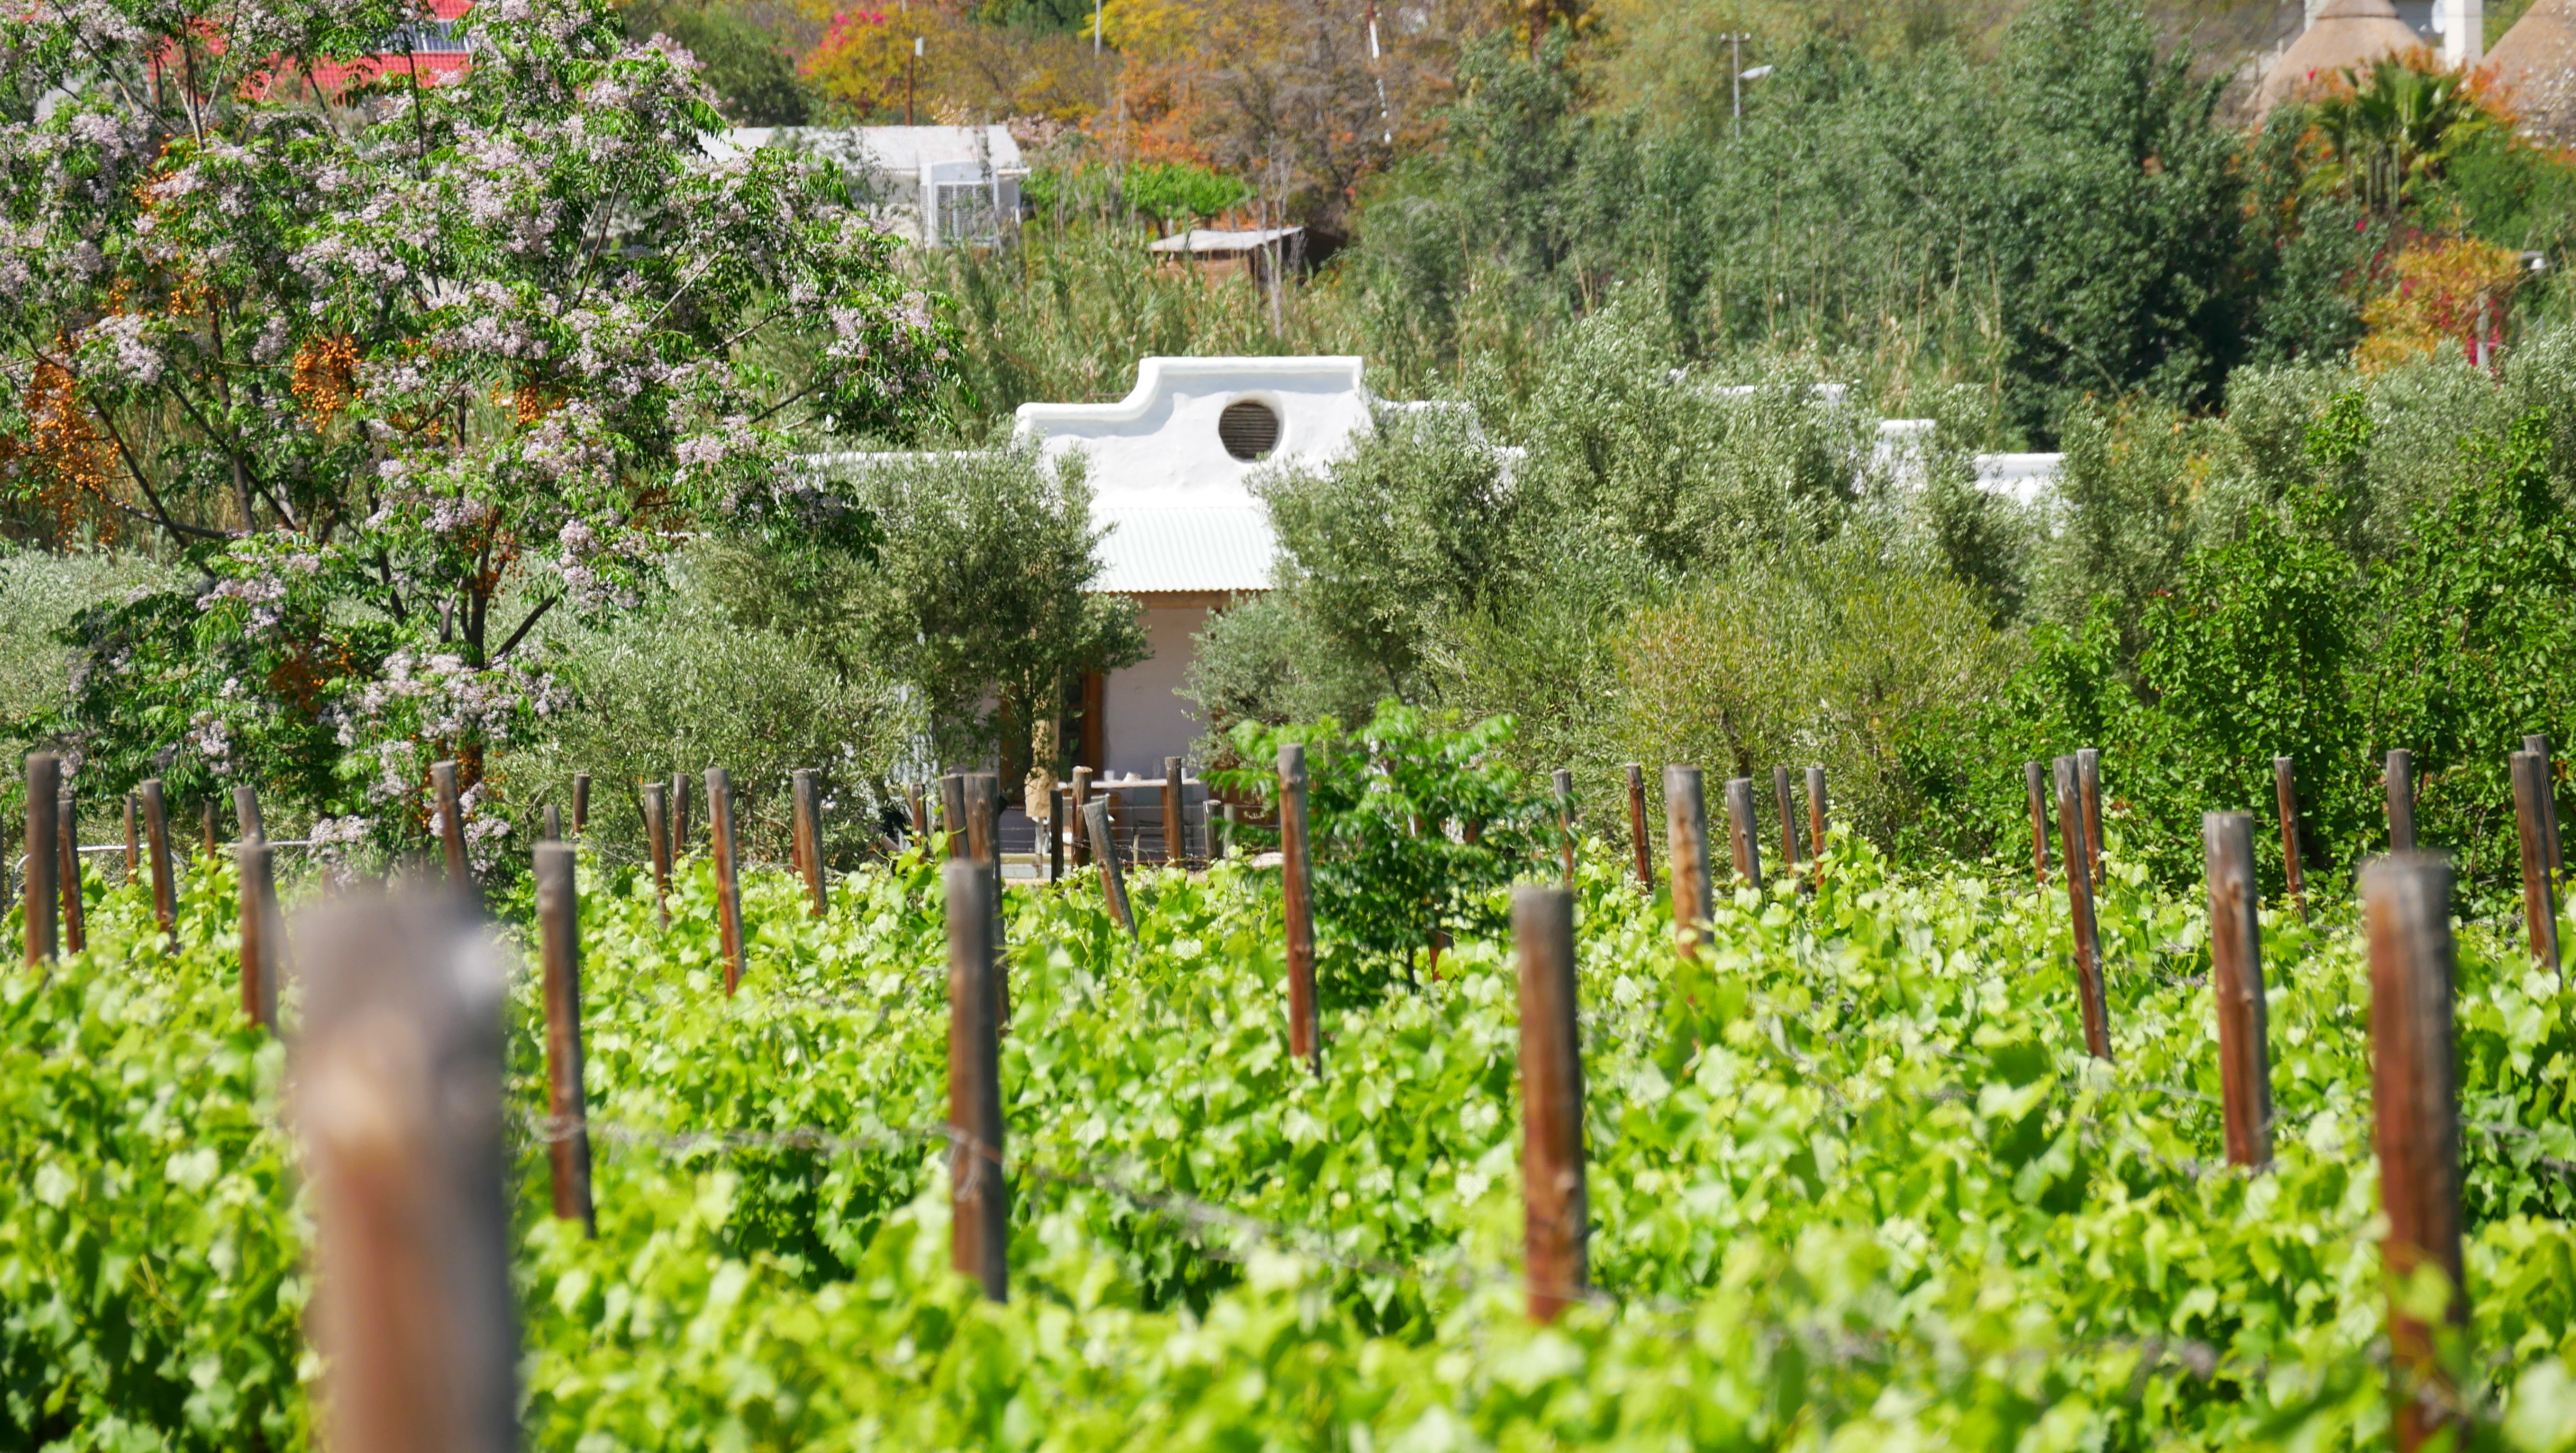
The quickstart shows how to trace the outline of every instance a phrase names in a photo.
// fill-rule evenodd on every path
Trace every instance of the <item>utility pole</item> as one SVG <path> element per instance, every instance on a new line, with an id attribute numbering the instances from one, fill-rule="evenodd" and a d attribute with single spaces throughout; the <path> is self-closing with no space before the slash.
<path id="1" fill-rule="evenodd" d="M 923 54 L 924 39 L 917 34 L 913 39 L 911 56 L 907 64 L 906 101 L 906 123 L 908 127 L 915 124 L 915 92 L 918 63 Z"/>
<path id="2" fill-rule="evenodd" d="M 1102 53 L 1103 7 L 1104 0 L 1095 0 L 1094 53 L 1096 58 Z"/>
<path id="3" fill-rule="evenodd" d="M 1732 48 L 1732 64 L 1730 70 L 1730 80 L 1732 100 L 1732 117 L 1731 134 L 1740 135 L 1742 114 L 1742 83 L 1743 79 L 1742 44 L 1749 37 L 1743 32 L 1727 32 L 1718 38 L 1728 41 Z"/>

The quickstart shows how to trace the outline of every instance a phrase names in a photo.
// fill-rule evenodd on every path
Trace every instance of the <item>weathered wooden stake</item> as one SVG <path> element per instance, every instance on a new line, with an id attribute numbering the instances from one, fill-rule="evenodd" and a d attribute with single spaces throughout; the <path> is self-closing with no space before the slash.
<path id="1" fill-rule="evenodd" d="M 23 898 L 24 954 L 26 965 L 37 968 L 58 956 L 58 925 L 60 828 L 58 819 L 60 783 L 59 759 L 52 753 L 38 752 L 26 757 L 27 805 Z"/>
<path id="2" fill-rule="evenodd" d="M 641 783 L 643 812 L 660 926 L 667 929 L 669 922 L 667 901 L 672 862 L 671 841 L 668 829 L 666 786 L 658 780 Z"/>
<path id="3" fill-rule="evenodd" d="M 2278 818 L 2285 864 L 2285 886 L 2301 918 L 2308 918 L 2308 906 L 2304 890 L 2304 880 L 2293 762 L 2288 756 L 2276 756 L 2273 760 Z"/>
<path id="4" fill-rule="evenodd" d="M 547 843 L 561 842 L 563 837 L 560 811 L 556 804 L 549 803 L 544 807 L 541 817 L 540 841 Z"/>
<path id="5" fill-rule="evenodd" d="M 457 761 L 445 760 L 433 763 L 431 769 L 434 809 L 438 815 L 446 875 L 450 885 L 462 891 L 471 889 L 471 881 L 466 850 Z"/>
<path id="6" fill-rule="evenodd" d="M 1065 833 L 1071 796 L 1069 787 L 1058 785 L 1048 792 L 1048 813 L 1044 829 L 1048 839 L 1045 869 L 1047 881 L 1052 884 L 1063 882 L 1066 859 Z"/>
<path id="7" fill-rule="evenodd" d="M 969 855 L 969 819 L 965 797 L 965 774 L 951 772 L 940 777 L 939 829 L 943 840 L 942 856 L 954 858 Z"/>
<path id="8" fill-rule="evenodd" d="M 2100 753 L 2096 748 L 2080 748 L 2075 755 L 2083 811 L 2085 862 L 2090 885 L 2097 893 L 2103 885 L 2100 764 Z"/>
<path id="9" fill-rule="evenodd" d="M 1557 822 L 1560 840 L 1560 857 L 1564 886 L 1570 889 L 1574 886 L 1576 869 L 1576 844 L 1574 820 L 1574 775 L 1569 769 L 1557 769 L 1552 772 L 1551 782 L 1557 805 Z"/>
<path id="10" fill-rule="evenodd" d="M 906 786 L 910 832 L 914 843 L 919 844 L 927 839 L 930 829 L 923 789 L 920 783 L 914 782 Z"/>
<path id="11" fill-rule="evenodd" d="M 535 849 L 536 906 L 541 947 L 549 1109 L 552 1122 L 549 1143 L 553 1216 L 581 1222 L 587 1235 L 597 1234 L 591 1182 L 591 1153 L 587 1135 L 581 988 L 582 963 L 575 849 L 561 842 L 546 842 Z"/>
<path id="12" fill-rule="evenodd" d="M 1222 825 L 1222 836 L 1217 846 L 1218 855 L 1231 859 L 1238 853 L 1241 823 L 1241 810 L 1239 804 L 1227 801 L 1223 806 Z"/>
<path id="13" fill-rule="evenodd" d="M 2514 794 L 2528 946 L 2539 965 L 2555 974 L 2562 973 L 2557 913 L 2547 847 L 2547 805 L 2550 789 L 2546 756 L 2525 750 L 2511 755 L 2510 766 Z"/>
<path id="14" fill-rule="evenodd" d="M 1821 859 L 1826 850 L 1829 818 L 1825 769 L 1818 764 L 1805 769 L 1810 837 L 1810 852 L 1821 874 Z"/>
<path id="15" fill-rule="evenodd" d="M 1772 771 L 1776 806 L 1780 826 L 1781 846 L 1780 872 L 1797 874 L 1800 859 L 1794 795 L 1790 771 L 1785 765 L 1776 765 Z"/>
<path id="16" fill-rule="evenodd" d="M 1311 857 L 1307 817 L 1308 774 L 1303 745 L 1283 744 L 1276 759 L 1279 782 L 1279 821 L 1283 870 L 1283 899 L 1291 1053 L 1314 1073 L 1320 1075 L 1320 1026 L 1315 977 L 1316 948 L 1312 904 Z"/>
<path id="17" fill-rule="evenodd" d="M 302 934 L 311 966 L 291 1085 L 313 1208 L 316 1270 L 310 1324 L 323 1369 L 320 1444 L 371 1453 L 514 1453 L 518 1349 L 504 1184 L 502 974 L 495 948 L 474 929 L 472 910 L 459 896 L 439 903 L 343 900 L 315 914 Z"/>
<path id="18" fill-rule="evenodd" d="M 1642 764 L 1630 763 L 1626 767 L 1629 817 L 1637 883 L 1641 893 L 1651 897 L 1654 887 L 1652 856 L 1647 829 L 1647 808 Z"/>
<path id="19" fill-rule="evenodd" d="M 2054 769 L 2066 880 L 2082 1017 L 2088 1053 L 2108 1062 L 2112 1057 L 2100 963 L 2101 953 L 2089 875 L 2078 866 L 2089 861 L 2089 849 L 2085 841 L 2080 782 L 2074 756 L 2055 758 Z"/>
<path id="20" fill-rule="evenodd" d="M 1089 866 L 1091 860 L 1089 839 L 1083 828 L 1083 812 L 1092 799 L 1093 769 L 1077 765 L 1071 773 L 1071 809 L 1074 819 L 1071 849 L 1073 866 L 1077 868 Z"/>
<path id="21" fill-rule="evenodd" d="M 2260 1167 L 2270 1164 L 2272 1105 L 2269 1082 L 2268 1015 L 2262 968 L 2257 893 L 2253 869 L 2252 820 L 2248 813 L 2205 813 L 2204 839 L 2212 968 L 2211 986 L 2218 1024 L 2224 1131 L 2228 1161 L 2235 1166 Z"/>
<path id="22" fill-rule="evenodd" d="M 1106 904 L 1113 921 L 1135 938 L 1137 932 L 1123 880 L 1123 870 L 1114 847 L 1106 800 L 1096 800 L 1084 806 L 1082 813 L 1087 835 L 1092 845 Z"/>
<path id="23" fill-rule="evenodd" d="M 2036 883 L 2043 890 L 2047 887 L 2049 876 L 2049 846 L 2050 826 L 2048 769 L 2036 760 L 2025 762 L 2025 775 L 2027 806 L 2033 838 L 2033 866 Z"/>
<path id="24" fill-rule="evenodd" d="M 1528 1316 L 1548 1323 L 1588 1291 L 1588 1214 L 1583 1124 L 1584 1102 L 1573 935 L 1573 893 L 1567 889 L 1523 887 L 1514 891 L 1512 917 L 1519 972 L 1519 1055 L 1524 1121 L 1522 1172 L 1525 1213 L 1525 1283 Z"/>
<path id="25" fill-rule="evenodd" d="M 139 806 L 138 794 L 129 790 L 125 798 L 124 826 L 125 830 L 125 866 L 127 881 L 133 881 L 140 871 L 142 860 L 140 847 Z"/>
<path id="26" fill-rule="evenodd" d="M 235 848 L 238 884 L 237 902 L 240 944 L 240 989 L 244 1019 L 274 1032 L 276 1027 L 276 994 L 283 957 L 282 929 L 274 885 L 273 850 L 262 836 L 247 837 Z"/>
<path id="27" fill-rule="evenodd" d="M 263 816 L 255 787 L 247 783 L 232 787 L 232 797 L 239 837 L 242 842 L 265 841 Z"/>
<path id="28" fill-rule="evenodd" d="M 2362 893 L 2371 972 L 2372 1087 L 2381 1201 L 2389 1232 L 2381 1247 L 2391 1293 L 2389 1327 L 2395 1447 L 2406 1453 L 2445 1431 L 2460 1433 L 2458 1392 L 2438 1343 L 2449 1337 L 2466 1337 L 2467 1319 L 2462 1242 L 2457 1090 L 2453 1025 L 2454 945 L 2450 922 L 2451 868 L 2441 855 L 2408 853 L 2375 860 L 2362 870 Z M 2416 1314 L 2406 1288 L 2427 1267 L 2447 1280 L 2447 1302 L 2438 1327 Z"/>
<path id="29" fill-rule="evenodd" d="M 2394 748 L 2386 755 L 2385 784 L 2391 853 L 2413 852 L 2417 847 L 2411 750 Z"/>
<path id="30" fill-rule="evenodd" d="M 1726 782 L 1725 795 L 1734 867 L 1738 877 L 1758 890 L 1764 886 L 1758 839 L 1758 818 L 1751 778 L 1733 778 Z"/>
<path id="31" fill-rule="evenodd" d="M 157 921 L 167 939 L 176 944 L 176 900 L 169 825 L 162 783 L 156 778 L 146 780 L 137 788 L 141 803 Z"/>
<path id="32" fill-rule="evenodd" d="M 1183 781 L 1183 758 L 1172 756 L 1163 759 L 1163 783 L 1161 794 L 1162 827 L 1166 863 L 1171 866 L 1184 866 L 1188 859 L 1185 796 Z"/>
<path id="33" fill-rule="evenodd" d="M 576 774 L 572 780 L 572 830 L 576 836 L 585 835 L 587 827 L 588 809 L 592 780 L 590 774 Z"/>
<path id="34" fill-rule="evenodd" d="M 1700 938 L 1712 920 L 1713 904 L 1702 771 L 1695 766 L 1667 765 L 1664 774 L 1671 908 L 1678 951 L 1685 959 L 1697 956 Z"/>
<path id="35" fill-rule="evenodd" d="M 948 1044 L 949 1168 L 952 1190 L 952 1266 L 980 1282 L 989 1300 L 1007 1301 L 1007 1243 L 1009 1192 L 1003 1171 L 1004 1127 L 998 1072 L 999 1027 L 993 1012 L 994 946 L 988 934 L 995 919 L 993 882 L 983 866 L 971 858 L 954 858 L 944 868 L 951 1018 Z"/>
<path id="36" fill-rule="evenodd" d="M 2524 739 L 2524 749 L 2538 754 L 2542 760 L 2544 790 L 2543 799 L 2545 826 L 2544 840 L 2548 849 L 2548 870 L 2554 880 L 2563 874 L 2563 843 L 2560 832 L 2555 791 L 2554 759 L 2549 736 L 2545 734 L 2529 734 Z"/>
<path id="37" fill-rule="evenodd" d="M 813 769 L 797 769 L 791 775 L 791 786 L 793 801 L 795 855 L 808 885 L 811 917 L 823 917 L 827 912 L 828 894 L 825 872 L 821 859 L 820 799 L 818 774 Z"/>
<path id="38" fill-rule="evenodd" d="M 736 993 L 746 968 L 746 950 L 740 900 L 734 799 L 727 768 L 711 767 L 705 771 L 711 846 L 716 871 L 720 943 L 725 959 L 725 992 L 729 998 Z"/>
<path id="39" fill-rule="evenodd" d="M 987 871 L 993 890 L 990 897 L 995 917 L 988 936 L 993 957 L 994 1009 L 996 1025 L 1007 1027 L 1011 1019 L 1010 1010 L 1004 910 L 1006 884 L 1003 878 L 998 834 L 1001 803 L 999 778 L 997 773 L 979 772 L 966 775 L 964 786 L 967 804 L 968 856 Z"/>
<path id="40" fill-rule="evenodd" d="M 209 797 L 201 803 L 201 843 L 203 855 L 211 861 L 218 850 L 217 818 L 216 803 Z"/>
<path id="41" fill-rule="evenodd" d="M 58 865 L 62 944 L 67 951 L 77 953 L 86 948 L 85 920 L 77 803 L 73 789 L 65 785 L 58 794 L 57 807 Z"/>
<path id="42" fill-rule="evenodd" d="M 667 806 L 669 829 L 669 856 L 674 866 L 688 853 L 692 830 L 690 781 L 684 773 L 675 772 L 672 778 Z"/>

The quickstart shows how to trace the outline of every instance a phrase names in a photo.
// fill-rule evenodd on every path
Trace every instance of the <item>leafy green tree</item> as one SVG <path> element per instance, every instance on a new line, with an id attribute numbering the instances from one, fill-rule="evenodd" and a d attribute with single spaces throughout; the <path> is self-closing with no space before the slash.
<path id="1" fill-rule="evenodd" d="M 635 0 L 623 10 L 629 37 L 644 42 L 661 33 L 681 45 L 702 65 L 701 80 L 714 93 L 726 118 L 737 125 L 758 127 L 806 125 L 811 117 L 811 100 L 798 75 L 794 58 L 783 48 L 778 37 L 763 29 L 739 8 L 700 0 Z"/>
<path id="2" fill-rule="evenodd" d="M 1185 162 L 1136 164 L 1120 170 L 1117 186 L 1130 207 L 1140 214 L 1165 224 L 1188 223 L 1212 218 L 1244 203 L 1251 191 L 1239 178 Z"/>
<path id="3" fill-rule="evenodd" d="M 1081 674 L 1114 671 L 1144 659 L 1147 647 L 1133 601 L 1091 591 L 1101 570 L 1087 484 L 1078 459 L 1044 462 L 1031 446 L 875 461 L 859 472 L 850 492 L 884 527 L 884 542 L 860 580 L 852 605 L 872 655 L 917 690 L 938 751 L 951 760 L 997 755 L 1009 780 L 1025 767 L 1039 725 L 1059 721 L 1069 691 Z"/>

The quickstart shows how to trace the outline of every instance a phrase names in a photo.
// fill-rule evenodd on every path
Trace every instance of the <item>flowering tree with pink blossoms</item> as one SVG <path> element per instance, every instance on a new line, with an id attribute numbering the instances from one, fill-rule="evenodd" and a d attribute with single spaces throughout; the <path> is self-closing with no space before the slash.
<path id="1" fill-rule="evenodd" d="M 929 409 L 948 357 L 931 301 L 905 287 L 836 173 L 779 152 L 711 157 L 701 140 L 721 124 L 685 52 L 627 41 L 612 10 L 585 0 L 488 0 L 451 26 L 422 5 L 341 0 L 36 0 L 0 16 L 0 487 L 23 516 L 153 542 L 187 561 L 191 582 L 89 612 L 76 627 L 81 659 L 63 717 L 38 727 L 66 750 L 92 794 L 158 774 L 182 797 L 246 781 L 331 819 L 324 831 L 394 844 L 423 830 L 426 764 L 444 755 L 464 762 L 487 836 L 501 827 L 480 772 L 489 749 L 526 736 L 569 699 L 546 662 L 545 624 L 634 606 L 672 542 L 696 532 L 754 532 L 780 543 L 867 545 L 869 518 L 797 484 L 787 470 L 787 429 L 899 429 Z M 464 62 L 414 74 L 408 58 L 434 41 Z M 791 378 L 753 362 L 781 355 L 808 360 Z"/>

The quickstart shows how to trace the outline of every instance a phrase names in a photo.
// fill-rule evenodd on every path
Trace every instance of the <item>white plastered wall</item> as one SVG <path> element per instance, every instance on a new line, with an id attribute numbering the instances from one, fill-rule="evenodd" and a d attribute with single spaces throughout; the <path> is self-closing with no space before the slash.
<path id="1" fill-rule="evenodd" d="M 1204 629 L 1213 607 L 1203 604 L 1176 606 L 1150 604 L 1141 612 L 1150 655 L 1138 665 L 1109 674 L 1103 685 L 1102 710 L 1107 773 L 1159 777 L 1165 756 L 1192 757 L 1191 748 L 1202 728 L 1189 703 L 1177 695 L 1193 657 L 1193 635 Z"/>

